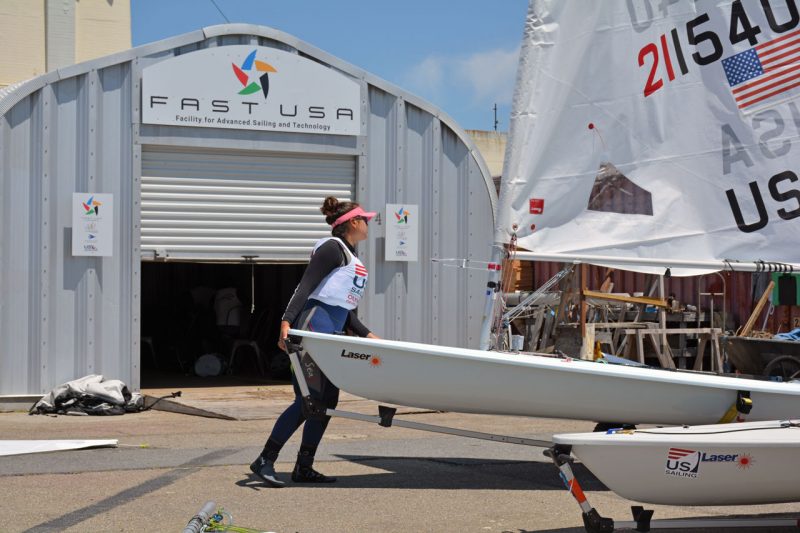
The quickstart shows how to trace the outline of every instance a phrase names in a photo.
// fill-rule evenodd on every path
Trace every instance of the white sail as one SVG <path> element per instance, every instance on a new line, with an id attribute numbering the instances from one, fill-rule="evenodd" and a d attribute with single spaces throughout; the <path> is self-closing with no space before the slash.
<path id="1" fill-rule="evenodd" d="M 708 0 L 634 1 L 532 0 L 526 22 L 502 182 L 495 240 L 505 244 L 515 232 L 522 248 L 550 256 L 583 257 L 624 258 L 647 258 L 650 265 L 627 264 L 626 269 L 665 272 L 651 265 L 684 261 L 688 267 L 671 271 L 674 276 L 724 268 L 724 260 L 800 263 L 800 69 L 800 14 L 797 0 L 730 1 Z"/>

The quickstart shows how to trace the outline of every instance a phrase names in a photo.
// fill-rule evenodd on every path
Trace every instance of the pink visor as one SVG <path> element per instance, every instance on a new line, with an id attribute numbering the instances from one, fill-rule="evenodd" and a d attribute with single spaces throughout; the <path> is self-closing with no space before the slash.
<path id="1" fill-rule="evenodd" d="M 336 219 L 332 225 L 332 229 L 333 228 L 347 221 L 357 217 L 363 217 L 369 220 L 373 218 L 376 214 L 375 212 L 365 212 L 360 206 L 355 208 Z"/>

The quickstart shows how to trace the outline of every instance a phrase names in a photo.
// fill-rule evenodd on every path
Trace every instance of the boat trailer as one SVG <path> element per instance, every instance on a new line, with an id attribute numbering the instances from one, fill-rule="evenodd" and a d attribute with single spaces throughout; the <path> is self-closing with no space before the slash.
<path id="1" fill-rule="evenodd" d="M 395 419 L 396 408 L 379 405 L 377 416 L 328 408 L 312 395 L 306 380 L 301 362 L 302 345 L 285 339 L 291 364 L 296 370 L 295 375 L 303 400 L 304 415 L 309 418 L 337 417 L 377 424 L 383 427 L 395 426 L 423 431 L 497 442 L 544 448 L 544 455 L 551 459 L 568 491 L 580 506 L 585 529 L 590 533 L 608 533 L 619 530 L 632 530 L 643 532 L 660 529 L 717 528 L 723 529 L 765 527 L 787 527 L 800 528 L 800 518 L 702 518 L 652 520 L 654 512 L 641 506 L 631 506 L 632 521 L 618 521 L 602 516 L 589 502 L 573 472 L 571 446 L 557 445 L 550 441 L 509 436 L 466 430 L 431 424 Z"/>
<path id="2" fill-rule="evenodd" d="M 615 521 L 611 518 L 603 517 L 589 502 L 573 472 L 571 464 L 575 461 L 571 454 L 571 446 L 553 445 L 544 451 L 545 455 L 550 458 L 559 470 L 559 474 L 567 489 L 580 506 L 585 529 L 590 533 L 603 533 L 612 532 L 619 529 L 631 529 L 636 531 L 645 532 L 655 529 L 675 529 L 682 530 L 694 528 L 721 528 L 725 529 L 765 527 L 789 527 L 800 528 L 800 518 L 704 518 L 674 519 L 652 520 L 654 512 L 641 506 L 631 506 L 632 521 Z"/>

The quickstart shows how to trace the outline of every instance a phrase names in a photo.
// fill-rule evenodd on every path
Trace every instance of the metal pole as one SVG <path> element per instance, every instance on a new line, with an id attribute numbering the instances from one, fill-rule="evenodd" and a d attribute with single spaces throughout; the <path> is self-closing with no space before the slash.
<path id="1" fill-rule="evenodd" d="M 676 529 L 681 530 L 707 528 L 719 528 L 723 529 L 742 528 L 773 527 L 798 527 L 799 520 L 795 518 L 751 518 L 731 519 L 709 518 L 697 518 L 693 519 L 670 519 L 654 520 L 649 523 L 650 529 Z M 631 529 L 639 531 L 637 522 L 633 521 L 615 521 L 614 524 L 615 529 Z"/>
<path id="2" fill-rule="evenodd" d="M 255 310 L 255 263 L 251 263 L 251 309 L 250 313 L 253 314 Z"/>
<path id="3" fill-rule="evenodd" d="M 553 445 L 551 442 L 547 441 L 479 432 L 404 420 L 399 420 L 392 417 L 391 426 L 395 426 L 418 430 L 471 438 L 490 441 L 521 445 L 547 448 Z M 326 413 L 328 416 L 381 424 L 382 418 L 377 415 L 369 415 L 331 409 L 327 409 Z"/>
<path id="4" fill-rule="evenodd" d="M 586 301 L 585 292 L 587 288 L 588 265 L 584 263 L 580 267 L 579 273 L 580 279 L 580 294 L 579 298 L 580 306 L 580 324 L 581 338 L 585 344 L 586 339 L 586 327 L 588 306 Z M 593 351 L 593 347 L 589 348 Z"/>
<path id="5" fill-rule="evenodd" d="M 494 315 L 498 292 L 500 288 L 498 285 L 500 280 L 501 271 L 500 269 L 505 253 L 504 245 L 496 242 L 492 249 L 491 261 L 489 265 L 489 272 L 486 291 L 484 311 L 479 345 L 481 350 L 488 350 L 492 347 L 491 338 Z"/>
<path id="6" fill-rule="evenodd" d="M 701 276 L 697 283 L 697 291 L 696 314 L 696 327 L 699 328 L 701 327 L 701 306 L 702 298 L 701 283 L 704 289 L 704 284 L 705 276 Z"/>
<path id="7" fill-rule="evenodd" d="M 255 263 L 254 259 L 260 257 L 256 255 L 244 255 L 242 256 L 245 260 L 245 264 L 250 263 L 251 267 L 251 307 L 250 314 L 252 315 L 255 310 Z"/>
<path id="8" fill-rule="evenodd" d="M 310 392 L 302 368 L 300 360 L 296 351 L 290 350 L 288 354 L 292 365 L 294 369 L 294 373 L 302 395 L 305 398 L 310 397 Z"/>
<path id="9" fill-rule="evenodd" d="M 717 293 L 711 293 L 710 298 L 710 309 L 709 326 L 710 328 L 714 328 L 714 297 Z"/>
<path id="10" fill-rule="evenodd" d="M 722 326 L 723 334 L 726 330 L 727 326 L 727 285 L 724 274 L 718 273 L 716 274 L 721 278 L 723 285 L 723 297 L 722 322 Z"/>
<path id="11" fill-rule="evenodd" d="M 659 275 L 658 279 L 659 287 L 658 285 L 659 296 L 663 301 L 665 298 L 665 283 L 663 275 Z M 659 308 L 659 327 L 662 329 L 666 329 L 666 315 L 667 311 L 663 308 Z M 662 333 L 659 337 L 659 342 L 661 353 L 667 355 L 665 347 L 668 341 L 666 333 Z"/>

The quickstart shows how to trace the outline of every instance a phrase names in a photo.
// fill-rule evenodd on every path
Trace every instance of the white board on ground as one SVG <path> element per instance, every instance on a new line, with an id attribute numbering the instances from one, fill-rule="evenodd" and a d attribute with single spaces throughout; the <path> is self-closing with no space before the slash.
<path id="1" fill-rule="evenodd" d="M 119 441 L 115 439 L 106 439 L 104 440 L 0 440 L 0 456 L 5 456 L 58 451 L 74 450 L 90 448 L 109 447 L 116 447 Z"/>

